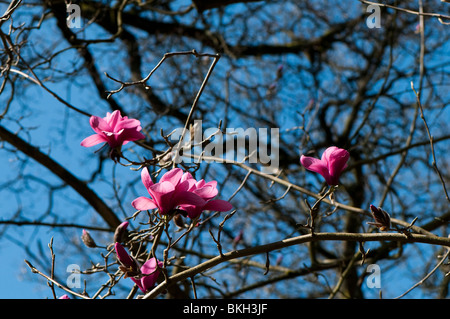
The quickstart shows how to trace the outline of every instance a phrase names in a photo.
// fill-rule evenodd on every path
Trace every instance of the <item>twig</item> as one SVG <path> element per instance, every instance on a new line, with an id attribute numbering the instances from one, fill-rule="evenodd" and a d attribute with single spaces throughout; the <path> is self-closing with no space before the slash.
<path id="1" fill-rule="evenodd" d="M 217 245 L 217 247 L 219 251 L 220 256 L 223 256 L 222 247 L 221 243 L 220 242 L 221 233 L 223 229 L 225 222 L 235 214 L 237 210 L 233 210 L 231 213 L 226 215 L 223 220 L 219 225 L 219 231 L 218 229 L 217 240 L 214 236 L 211 230 L 209 230 L 210 235 L 212 236 L 213 240 Z"/>
<path id="2" fill-rule="evenodd" d="M 265 269 L 266 267 L 264 274 L 262 275 L 267 275 L 270 269 L 270 261 L 269 252 L 266 252 L 266 260 Z"/>
<path id="3" fill-rule="evenodd" d="M 351 269 L 352 269 L 354 264 L 361 254 L 361 251 L 358 251 L 352 258 L 344 271 L 341 275 L 338 282 L 333 290 L 329 296 L 328 299 L 333 299 L 335 296 L 339 291 L 345 279 L 349 273 Z"/>
<path id="4" fill-rule="evenodd" d="M 415 94 L 420 111 L 420 116 L 424 123 L 429 139 L 432 157 L 433 158 L 432 165 L 434 169 L 438 175 L 442 185 L 444 192 L 447 201 L 450 201 L 450 200 L 445 183 L 445 182 L 441 173 L 437 166 L 433 140 L 433 136 L 432 136 L 428 125 L 425 118 L 424 113 L 423 107 L 420 101 L 419 94 L 414 88 L 413 82 L 411 82 L 411 87 Z"/>
<path id="5" fill-rule="evenodd" d="M 423 284 L 438 268 L 442 265 L 446 258 L 448 258 L 450 254 L 450 249 L 447 248 L 447 252 L 434 268 L 421 280 L 414 285 L 405 292 L 399 296 L 393 299 L 399 299 L 403 297 L 409 293 L 411 291 L 417 287 Z"/>
<path id="6" fill-rule="evenodd" d="M 311 234 L 303 235 L 267 244 L 239 250 L 234 250 L 212 258 L 200 264 L 174 275 L 170 279 L 170 284 L 176 283 L 196 275 L 227 261 L 243 257 L 256 255 L 261 253 L 265 253 L 276 250 L 313 241 L 352 241 L 359 242 L 382 241 L 395 241 L 403 243 L 422 243 L 450 247 L 450 238 L 434 236 L 430 236 L 419 234 L 411 234 L 407 237 L 402 234 L 394 233 L 316 233 L 313 235 Z M 143 297 L 146 299 L 155 297 L 170 286 L 164 281 Z"/>
<path id="7" fill-rule="evenodd" d="M 392 5 L 374 2 L 370 1 L 362 0 L 357 0 L 359 1 L 366 4 L 375 5 L 382 7 L 390 8 L 396 10 L 404 12 L 415 15 L 422 16 L 433 17 L 438 19 L 440 23 L 445 24 L 445 25 L 449 24 L 448 22 L 444 22 L 443 19 L 450 19 L 450 16 L 436 13 L 427 13 L 398 7 Z"/>
<path id="8" fill-rule="evenodd" d="M 188 126 L 191 121 L 192 116 L 197 106 L 200 97 L 210 77 L 215 66 L 218 62 L 220 58 L 220 55 L 218 54 L 213 55 L 209 54 L 201 54 L 197 53 L 194 49 L 193 51 L 192 49 L 191 54 L 193 54 L 197 57 L 202 56 L 206 56 L 213 57 L 214 59 L 210 66 L 208 71 L 200 87 L 194 100 L 187 118 L 182 132 L 179 140 L 178 145 L 182 145 L 182 142 Z M 175 164 L 179 155 L 179 152 L 176 152 L 173 161 L 174 165 Z"/>
<path id="9" fill-rule="evenodd" d="M 165 53 L 163 57 L 157 64 L 149 73 L 146 77 L 138 81 L 124 82 L 120 80 L 114 78 L 105 72 L 105 75 L 110 79 L 120 84 L 120 86 L 117 90 L 108 91 L 107 99 L 112 95 L 121 91 L 125 88 L 131 86 L 141 84 L 146 88 L 150 88 L 146 83 L 158 68 L 164 63 L 166 59 L 176 56 L 183 55 L 193 55 L 196 57 L 218 57 L 215 54 L 199 53 L 195 50 L 190 51 L 172 52 Z"/>
<path id="10" fill-rule="evenodd" d="M 224 159 L 220 157 L 212 156 L 202 156 L 206 160 L 219 162 L 221 163 L 234 165 L 246 170 L 254 174 L 267 179 L 284 186 L 289 187 L 297 191 L 314 198 L 319 199 L 323 196 L 311 191 L 307 189 L 275 176 L 267 174 L 242 163 L 232 160 Z M 368 216 L 372 219 L 372 214 L 369 212 L 363 209 L 344 204 L 334 201 L 332 202 L 328 199 L 325 198 L 321 201 L 323 202 L 336 207 L 336 209 L 342 209 L 347 211 L 364 215 Z M 410 229 L 418 233 L 427 235 L 434 236 L 434 234 L 418 226 L 414 226 Z M 409 227 L 409 223 L 395 218 L 391 218 L 391 222 L 405 227 Z M 200 156 L 192 154 L 187 154 L 182 156 L 188 156 L 196 159 Z"/>
<path id="11" fill-rule="evenodd" d="M 33 273 L 36 273 L 47 279 L 50 282 L 55 285 L 59 288 L 62 289 L 71 294 L 79 297 L 83 299 L 92 299 L 87 296 L 76 292 L 75 292 L 59 283 L 50 277 L 41 272 L 32 265 L 29 261 L 25 260 L 23 261 L 26 263 Z"/>

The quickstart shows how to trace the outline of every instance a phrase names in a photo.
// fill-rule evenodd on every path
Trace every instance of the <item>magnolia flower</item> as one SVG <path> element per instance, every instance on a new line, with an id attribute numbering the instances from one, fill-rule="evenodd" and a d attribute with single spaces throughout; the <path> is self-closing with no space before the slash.
<path id="1" fill-rule="evenodd" d="M 147 210 L 157 208 L 159 209 L 160 214 L 164 215 L 175 211 L 175 209 L 185 217 L 196 218 L 205 210 L 220 211 L 229 211 L 233 206 L 227 201 L 217 199 L 213 199 L 218 193 L 216 180 L 206 183 L 203 179 L 199 181 L 195 180 L 189 172 L 184 172 L 178 168 L 174 168 L 162 176 L 158 183 L 154 184 L 146 168 L 141 171 L 141 178 L 151 197 L 149 198 L 141 196 L 133 201 L 132 205 L 135 209 L 142 210 Z"/>
<path id="2" fill-rule="evenodd" d="M 164 174 L 161 178 L 158 183 L 153 183 L 147 169 L 145 167 L 141 172 L 141 179 L 151 198 L 148 198 L 143 196 L 139 197 L 132 202 L 133 207 L 138 210 L 148 210 L 158 208 L 161 215 L 165 215 L 174 211 L 177 206 L 182 205 L 204 206 L 206 203 L 200 196 L 189 190 L 193 182 L 192 180 L 187 180 L 187 175 L 185 175 L 181 169 L 175 168 Z"/>
<path id="3" fill-rule="evenodd" d="M 150 290 L 154 286 L 157 280 L 160 273 L 160 269 L 164 264 L 153 257 L 146 261 L 140 269 L 142 275 L 138 277 L 131 278 L 144 293 Z"/>
<path id="4" fill-rule="evenodd" d="M 328 185 L 333 186 L 339 184 L 339 178 L 344 169 L 347 167 L 347 162 L 349 158 L 349 152 L 343 149 L 333 146 L 326 149 L 320 159 L 309 157 L 302 155 L 300 159 L 301 164 L 307 169 L 311 171 L 316 172 L 322 175 L 325 179 Z"/>
<path id="5" fill-rule="evenodd" d="M 206 210 L 215 211 L 219 211 L 223 212 L 228 211 L 232 209 L 232 205 L 228 202 L 224 200 L 216 199 L 212 199 L 218 194 L 217 185 L 217 181 L 211 181 L 207 183 L 204 180 L 196 181 L 189 172 L 184 174 L 187 176 L 183 176 L 191 185 L 188 190 L 199 196 L 205 201 L 204 205 L 180 205 L 180 209 L 185 210 L 187 213 L 188 217 L 193 218 L 199 217 L 202 212 Z"/>
<path id="6" fill-rule="evenodd" d="M 128 254 L 123 246 L 119 243 L 115 243 L 115 248 L 118 259 L 121 265 L 119 269 L 123 271 L 125 274 L 124 278 L 130 277 L 130 278 L 144 293 L 151 289 L 155 284 L 160 273 L 160 269 L 164 264 L 153 257 L 148 260 L 140 267 L 137 261 Z"/>
<path id="7" fill-rule="evenodd" d="M 128 254 L 125 249 L 120 243 L 116 242 L 115 245 L 115 249 L 117 257 L 118 260 L 120 264 L 119 269 L 125 273 L 125 278 L 130 277 L 138 276 L 140 273 L 139 265 L 138 265 L 137 261 Z"/>
<path id="8" fill-rule="evenodd" d="M 97 133 L 86 138 L 81 142 L 81 146 L 90 147 L 106 141 L 112 149 L 119 148 L 129 142 L 146 138 L 140 131 L 141 131 L 140 121 L 135 119 L 130 119 L 126 116 L 122 117 L 119 111 L 117 110 L 112 113 L 108 112 L 106 117 L 102 118 L 95 116 L 91 116 L 90 121 L 91 128 Z"/>

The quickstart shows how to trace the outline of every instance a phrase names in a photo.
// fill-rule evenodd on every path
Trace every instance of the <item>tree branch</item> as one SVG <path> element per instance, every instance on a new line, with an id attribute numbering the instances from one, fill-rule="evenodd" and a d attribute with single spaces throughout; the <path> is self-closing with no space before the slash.
<path id="1" fill-rule="evenodd" d="M 103 201 L 99 196 L 84 183 L 57 162 L 47 155 L 43 153 L 37 148 L 31 145 L 22 139 L 17 135 L 0 126 L 0 139 L 1 139 L 7 142 L 48 169 L 76 191 L 81 196 L 92 206 L 112 229 L 115 229 L 121 222 L 116 215 Z"/>
<path id="2" fill-rule="evenodd" d="M 450 247 L 450 238 L 434 236 L 430 236 L 419 234 L 410 234 L 407 236 L 397 233 L 314 233 L 291 238 L 267 244 L 240 250 L 236 250 L 217 256 L 198 265 L 177 274 L 169 278 L 169 284 L 166 280 L 160 284 L 144 296 L 145 299 L 153 298 L 172 285 L 176 283 L 196 275 L 227 261 L 238 258 L 255 255 L 309 242 L 322 241 L 348 241 L 359 242 L 382 241 L 393 241 L 405 243 L 423 243 Z"/>

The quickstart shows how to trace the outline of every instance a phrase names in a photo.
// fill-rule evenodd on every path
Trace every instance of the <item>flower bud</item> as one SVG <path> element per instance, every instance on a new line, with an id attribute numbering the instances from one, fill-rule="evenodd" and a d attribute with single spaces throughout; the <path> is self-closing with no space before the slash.
<path id="1" fill-rule="evenodd" d="M 123 242 L 126 238 L 128 234 L 127 230 L 126 230 L 129 224 L 130 223 L 126 221 L 122 223 L 115 229 L 114 238 L 114 242 L 119 242 L 119 243 Z"/>
<path id="2" fill-rule="evenodd" d="M 179 214 L 175 214 L 175 217 L 174 215 L 173 220 L 176 226 L 180 228 L 186 228 L 186 225 L 183 218 L 182 214 L 178 213 Z"/>
<path id="3" fill-rule="evenodd" d="M 374 217 L 375 222 L 368 222 L 368 224 L 373 225 L 377 227 L 382 231 L 386 231 L 390 229 L 391 227 L 390 215 L 380 207 L 375 207 L 374 205 L 370 205 L 370 210 L 371 208 L 373 219 Z"/>
<path id="4" fill-rule="evenodd" d="M 91 236 L 89 232 L 84 229 L 83 229 L 81 238 L 83 242 L 87 247 L 92 248 L 96 248 L 97 246 L 94 240 Z"/>
<path id="5" fill-rule="evenodd" d="M 115 243 L 115 249 L 118 261 L 119 261 L 120 265 L 119 264 L 119 269 L 125 273 L 125 278 L 130 277 L 134 277 L 140 275 L 139 265 L 138 265 L 137 261 L 128 254 L 123 246 L 119 243 Z"/>

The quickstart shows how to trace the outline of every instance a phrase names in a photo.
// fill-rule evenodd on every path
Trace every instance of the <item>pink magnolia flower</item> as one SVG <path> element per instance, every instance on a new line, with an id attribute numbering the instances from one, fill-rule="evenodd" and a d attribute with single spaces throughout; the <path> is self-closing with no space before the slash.
<path id="1" fill-rule="evenodd" d="M 215 211 L 219 211 L 223 212 L 228 211 L 232 209 L 232 205 L 228 201 L 217 199 L 213 199 L 218 193 L 217 185 L 217 181 L 211 181 L 207 183 L 203 180 L 197 181 L 194 179 L 190 173 L 184 173 L 188 175 L 184 178 L 189 181 L 191 186 L 188 190 L 199 196 L 205 201 L 204 205 L 181 205 L 179 209 L 186 210 L 188 217 L 193 218 L 191 219 L 198 217 L 205 210 Z"/>
<path id="2" fill-rule="evenodd" d="M 160 269 L 164 264 L 153 257 L 148 260 L 144 263 L 140 269 L 141 275 L 137 277 L 131 278 L 144 293 L 150 290 L 154 286 L 157 281 L 158 277 L 160 273 Z"/>
<path id="3" fill-rule="evenodd" d="M 153 183 L 147 169 L 145 167 L 141 172 L 141 179 L 151 197 L 149 198 L 143 196 L 139 197 L 132 202 L 133 207 L 138 210 L 148 210 L 158 208 L 161 215 L 167 214 L 173 211 L 177 206 L 182 205 L 205 206 L 205 200 L 200 197 L 200 196 L 189 190 L 193 182 L 192 180 L 188 180 L 188 176 L 179 168 L 175 168 L 169 171 L 162 176 L 158 183 Z"/>
<path id="4" fill-rule="evenodd" d="M 129 255 L 126 251 L 125 249 L 120 243 L 116 242 L 115 245 L 115 249 L 117 257 L 118 260 L 120 264 L 119 268 L 125 273 L 125 278 L 130 277 L 138 276 L 140 273 L 139 266 L 136 260 Z"/>
<path id="5" fill-rule="evenodd" d="M 343 149 L 333 146 L 326 149 L 322 155 L 321 159 L 319 159 L 302 155 L 300 159 L 301 164 L 307 169 L 311 171 L 316 172 L 322 175 L 330 186 L 339 184 L 339 178 L 344 169 L 347 167 L 347 162 L 350 156 L 349 152 Z"/>
<path id="6" fill-rule="evenodd" d="M 130 119 L 126 116 L 122 117 L 119 111 L 117 110 L 112 113 L 108 112 L 106 117 L 102 118 L 95 116 L 91 116 L 90 121 L 91 128 L 97 133 L 86 138 L 81 142 L 81 146 L 90 147 L 104 142 L 108 143 L 111 148 L 119 148 L 129 142 L 146 138 L 140 131 L 141 131 L 140 121 L 135 119 Z"/>
<path id="7" fill-rule="evenodd" d="M 148 260 L 140 267 L 137 261 L 128 254 L 123 246 L 119 243 L 115 243 L 115 248 L 118 259 L 121 265 L 119 267 L 125 274 L 124 278 L 130 277 L 132 281 L 136 283 L 136 284 L 144 293 L 151 289 L 155 284 L 157 280 L 160 273 L 160 269 L 164 264 L 153 257 Z"/>

